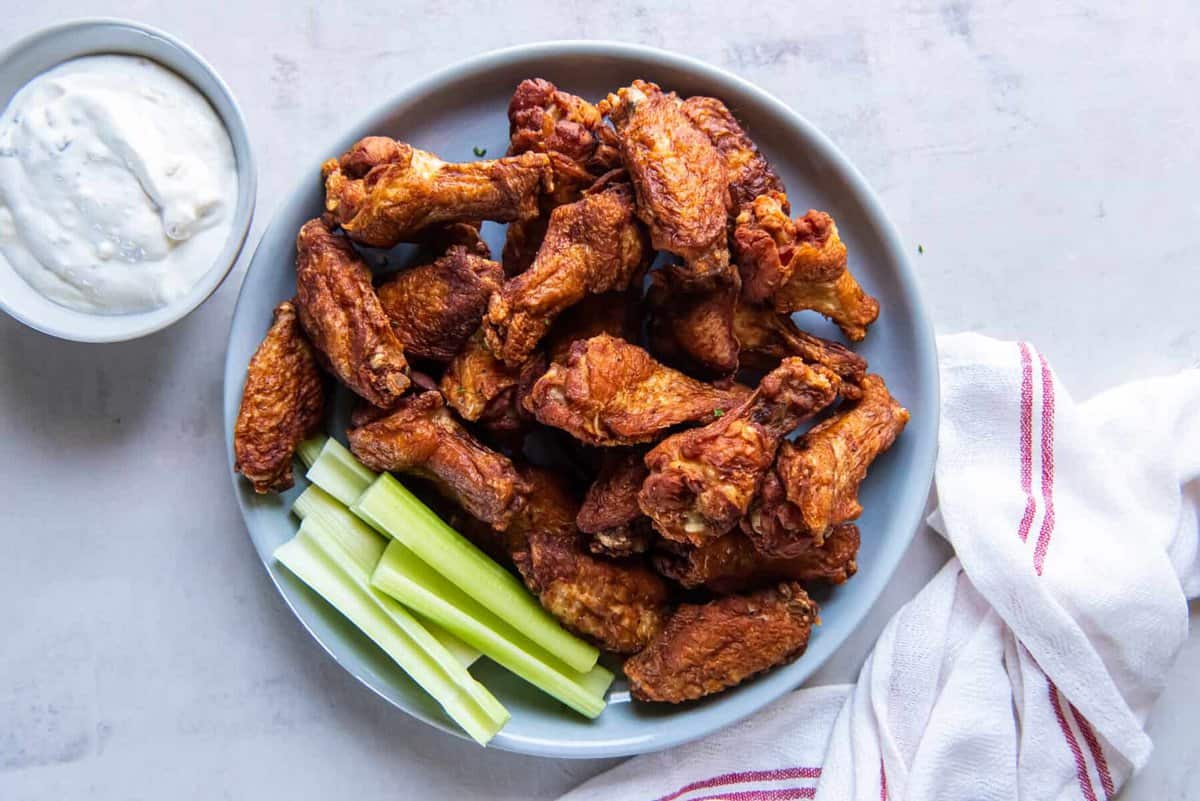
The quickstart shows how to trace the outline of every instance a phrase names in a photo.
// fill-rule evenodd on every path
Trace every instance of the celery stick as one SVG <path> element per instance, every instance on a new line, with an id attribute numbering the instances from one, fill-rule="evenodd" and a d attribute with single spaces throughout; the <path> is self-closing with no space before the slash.
<path id="1" fill-rule="evenodd" d="M 304 521 L 312 520 L 324 534 L 331 536 L 353 561 L 365 587 L 369 586 L 369 579 L 384 551 L 388 540 L 347 510 L 345 506 L 315 485 L 310 485 L 294 502 L 292 511 Z M 473 664 L 481 653 L 436 624 L 428 623 L 425 627 L 464 667 Z M 392 600 L 381 595 L 387 612 L 387 605 L 395 605 Z"/>
<path id="2" fill-rule="evenodd" d="M 382 474 L 365 490 L 351 507 L 351 511 L 378 530 L 387 532 L 393 539 L 401 542 L 429 565 L 468 595 L 532 641 L 576 671 L 586 672 L 595 665 L 599 654 L 597 649 L 565 631 L 515 577 L 447 525 L 389 474 Z"/>
<path id="3" fill-rule="evenodd" d="M 318 456 L 307 472 L 306 476 L 310 482 L 319 486 L 335 498 L 348 506 L 354 502 L 376 477 L 375 473 L 363 465 L 336 439 L 329 437 L 325 442 Z"/>
<path id="4" fill-rule="evenodd" d="M 481 704 L 480 699 L 491 694 L 467 674 L 474 687 L 452 679 L 442 665 L 454 662 L 451 657 L 443 657 L 441 664 L 430 655 L 430 650 L 439 647 L 426 631 L 423 644 L 415 640 L 408 630 L 400 627 L 342 568 L 303 526 L 296 537 L 276 549 L 275 557 L 307 585 L 321 595 L 383 649 L 407 673 L 442 705 L 443 709 L 479 743 L 485 744 L 502 728 L 509 715 L 492 697 L 492 704 Z M 421 625 L 412 619 L 412 631 L 417 632 Z M 347 556 L 344 563 L 352 564 Z"/>
<path id="5" fill-rule="evenodd" d="M 462 591 L 396 539 L 388 547 L 372 578 L 373 584 L 410 608 L 437 622 L 483 652 L 499 664 L 587 717 L 594 718 L 605 708 L 603 694 L 613 679 L 612 673 L 597 664 L 586 674 L 575 671 L 550 656 Z"/>
<path id="6" fill-rule="evenodd" d="M 306 469 L 311 467 L 318 457 L 328 438 L 324 433 L 318 433 L 300 443 L 297 448 L 296 454 Z"/>

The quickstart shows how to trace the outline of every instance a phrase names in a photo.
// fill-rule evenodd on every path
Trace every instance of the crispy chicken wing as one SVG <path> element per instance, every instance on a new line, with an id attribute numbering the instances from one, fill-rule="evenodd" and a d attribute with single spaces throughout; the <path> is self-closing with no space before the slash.
<path id="1" fill-rule="evenodd" d="M 640 287 L 632 286 L 624 292 L 612 292 L 590 295 L 566 311 L 557 319 L 545 339 L 547 354 L 550 362 L 564 362 L 567 358 L 571 347 L 576 341 L 585 340 L 604 334 L 628 340 L 635 339 L 640 331 L 640 319 L 637 314 L 640 300 Z"/>
<path id="2" fill-rule="evenodd" d="M 493 431 L 513 431 L 519 429 L 530 416 L 522 407 L 521 401 L 546 368 L 545 357 L 536 354 L 518 367 L 509 367 L 494 356 L 488 348 L 481 331 L 477 331 L 458 354 L 451 360 L 441 379 L 440 388 L 448 404 L 465 420 L 476 422 Z"/>
<path id="3" fill-rule="evenodd" d="M 857 497 L 859 487 L 874 459 L 891 446 L 909 419 L 909 413 L 890 395 L 881 377 L 871 374 L 862 380 L 862 397 L 852 408 L 819 424 L 795 442 L 785 443 L 780 449 L 773 472 L 777 481 L 765 482 L 761 499 L 742 526 L 762 554 L 785 557 L 800 553 L 810 546 L 810 540 L 819 545 L 837 524 L 857 519 L 861 512 Z"/>
<path id="4" fill-rule="evenodd" d="M 538 190 L 552 188 L 550 160 L 545 154 L 527 153 L 510 158 L 466 163 L 447 163 L 433 154 L 385 137 L 366 137 L 338 159 L 330 159 L 322 167 L 326 191 L 326 209 L 354 241 L 367 245 L 385 248 L 416 239 L 422 230 L 433 224 L 486 220 L 505 222 L 536 216 Z"/>
<path id="5" fill-rule="evenodd" d="M 842 380 L 841 395 L 847 399 L 855 399 L 860 395 L 859 387 L 868 366 L 865 360 L 842 345 L 808 334 L 797 327 L 790 314 L 777 312 L 773 308 L 755 305 L 740 301 L 734 310 L 733 329 L 740 346 L 740 365 L 753 369 L 770 370 L 777 366 L 782 359 L 796 355 L 811 364 L 820 364 L 832 370 Z"/>
<path id="6" fill-rule="evenodd" d="M 652 273 L 647 299 L 651 314 L 648 332 L 652 349 L 667 360 L 719 376 L 732 375 L 739 367 L 739 343 L 734 332 L 734 317 L 739 288 L 736 279 L 708 288 L 693 290 L 680 285 L 673 273 L 661 269 Z"/>
<path id="7" fill-rule="evenodd" d="M 699 698 L 735 686 L 749 677 L 787 661 L 802 653 L 807 644 L 813 625 L 819 622 L 817 606 L 798 583 L 781 584 L 746 595 L 729 595 L 702 605 L 683 604 L 675 611 L 659 634 L 646 649 L 626 661 L 624 668 L 633 696 L 644 701 L 678 703 Z"/>
<path id="8" fill-rule="evenodd" d="M 502 290 L 492 296 L 484 323 L 484 331 L 491 350 L 507 364 L 516 365 L 525 361 L 549 329 L 557 316 L 589 294 L 626 289 L 641 271 L 647 256 L 642 230 L 634 217 L 633 195 L 627 184 L 616 184 L 574 203 L 558 207 L 552 212 L 546 237 L 532 266 L 525 272 L 506 282 Z"/>
<path id="9" fill-rule="evenodd" d="M 682 110 L 692 123 L 706 135 L 715 147 L 726 170 L 734 214 L 744 205 L 751 202 L 757 197 L 768 192 L 784 192 L 783 183 L 734 116 L 721 100 L 711 97 L 695 96 L 683 101 Z"/>
<path id="10" fill-rule="evenodd" d="M 402 399 L 387 416 L 350 429 L 348 435 L 351 451 L 367 466 L 376 470 L 409 473 L 430 480 L 445 495 L 458 503 L 471 514 L 498 529 L 505 529 L 524 503 L 527 487 L 508 458 L 482 445 L 455 420 L 438 391 L 428 391 Z"/>
<path id="11" fill-rule="evenodd" d="M 319 428 L 324 410 L 324 392 L 323 379 L 313 350 L 302 332 L 293 303 L 286 300 L 274 309 L 273 322 L 249 363 L 234 432 L 234 470 L 247 478 L 259 494 L 284 490 L 293 486 L 292 461 L 297 445 Z"/>
<path id="12" fill-rule="evenodd" d="M 540 196 L 538 216 L 515 221 L 508 226 L 503 258 L 506 273 L 511 276 L 524 271 L 531 265 L 545 235 L 550 213 L 555 207 L 579 200 L 583 193 L 598 177 L 621 165 L 612 130 L 605 125 L 596 107 L 579 97 L 560 90 L 551 82 L 541 79 L 526 79 L 517 86 L 509 106 L 510 136 L 509 157 L 528 152 L 550 155 L 554 184 L 553 190 Z"/>
<path id="13" fill-rule="evenodd" d="M 401 271 L 378 287 L 377 294 L 408 357 L 443 362 L 453 359 L 477 329 L 492 293 L 499 290 L 504 279 L 500 264 L 470 253 L 464 246 L 455 246 L 435 262 Z"/>
<path id="14" fill-rule="evenodd" d="M 794 220 L 788 218 L 786 197 L 781 193 L 768 193 L 757 198 L 740 212 L 734 234 L 738 262 L 743 281 L 743 296 L 752 303 L 770 302 L 779 312 L 814 310 L 834 321 L 851 341 L 860 341 L 865 337 L 867 327 L 878 317 L 879 303 L 866 294 L 847 268 L 846 249 L 839 236 L 836 225 L 828 214 L 813 210 Z"/>
<path id="15" fill-rule="evenodd" d="M 642 449 L 609 449 L 604 452 L 599 473 L 588 489 L 576 518 L 578 529 L 592 537 L 589 546 L 593 552 L 616 556 L 624 556 L 647 551 L 652 535 L 649 519 L 643 515 L 637 501 L 638 493 L 647 474 Z"/>
<path id="16" fill-rule="evenodd" d="M 565 362 L 552 364 L 534 385 L 524 404 L 541 423 L 563 429 L 584 443 L 604 446 L 627 445 L 650 442 L 672 426 L 713 418 L 714 413 L 732 409 L 748 396 L 749 390 L 739 385 L 723 388 L 698 381 L 658 363 L 643 349 L 615 337 L 602 335 L 574 343 Z"/>
<path id="17" fill-rule="evenodd" d="M 732 531 L 699 547 L 680 547 L 662 550 L 654 555 L 654 565 L 660 573 L 688 588 L 704 587 L 713 592 L 725 594 L 738 592 L 782 580 L 797 581 L 806 585 L 816 583 L 841 584 L 857 571 L 856 557 L 860 542 L 857 526 L 848 523 L 836 526 L 822 544 L 816 545 L 810 538 L 807 548 L 790 558 L 767 557 L 760 554 L 747 536 L 739 530 Z"/>
<path id="18" fill-rule="evenodd" d="M 763 378 L 758 388 L 742 404 L 707 425 L 670 436 L 648 453 L 645 462 L 650 472 L 639 495 L 639 505 L 665 539 L 699 545 L 730 531 L 747 512 L 765 473 L 769 470 L 781 439 L 804 420 L 825 408 L 835 399 L 840 382 L 832 372 L 821 366 L 810 366 L 796 358 L 789 358 Z"/>
<path id="19" fill-rule="evenodd" d="M 657 85 L 638 80 L 599 103 L 600 111 L 609 114 L 615 126 L 623 158 L 637 192 L 639 217 L 649 226 L 653 247 L 679 255 L 685 263 L 678 272 L 686 283 L 704 285 L 715 279 L 723 279 L 728 273 L 727 219 L 731 206 L 725 167 L 718 150 L 704 133 L 692 123 L 675 93 L 663 93 Z"/>
<path id="20" fill-rule="evenodd" d="M 298 235 L 296 275 L 297 291 L 296 307 L 300 321 L 310 341 L 320 353 L 325 364 L 348 388 L 378 407 L 390 407 L 410 385 L 403 348 L 373 288 L 370 270 L 346 237 L 336 235 L 323 219 L 313 219 L 304 225 Z"/>

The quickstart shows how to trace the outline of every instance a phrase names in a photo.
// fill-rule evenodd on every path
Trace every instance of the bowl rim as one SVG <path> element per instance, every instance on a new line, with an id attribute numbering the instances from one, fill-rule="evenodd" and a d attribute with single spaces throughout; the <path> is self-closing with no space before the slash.
<path id="1" fill-rule="evenodd" d="M 891 518 L 898 521 L 895 549 L 880 575 L 880 585 L 868 600 L 849 611 L 850 629 L 856 629 L 876 603 L 898 567 L 924 517 L 928 491 L 932 487 L 940 419 L 940 384 L 935 333 L 916 275 L 897 230 L 880 201 L 857 168 L 822 131 L 781 100 L 755 84 L 728 71 L 692 57 L 656 47 L 621 41 L 560 39 L 514 45 L 477 54 L 438 69 L 402 87 L 329 139 L 329 146 L 315 154 L 315 163 L 338 147 L 348 131 L 377 128 L 416 99 L 440 87 L 497 67 L 507 67 L 527 60 L 584 56 L 606 56 L 650 60 L 670 68 L 691 71 L 696 77 L 734 85 L 802 131 L 812 146 L 827 160 L 836 164 L 867 214 L 876 220 L 882 246 L 900 266 L 893 277 L 910 303 L 915 337 L 923 343 L 914 356 L 929 378 L 923 405 L 934 411 L 928 419 L 929 432 L 924 441 L 918 441 L 910 467 L 925 493 L 902 499 Z M 750 700 L 716 725 L 702 724 L 683 732 L 675 728 L 635 737 L 566 742 L 543 737 L 513 735 L 501 730 L 487 746 L 503 751 L 546 758 L 589 759 L 628 757 L 672 748 L 720 731 L 744 720 L 798 688 L 846 642 L 846 636 L 829 653 L 806 664 L 784 691 Z M 259 558 L 271 582 L 298 622 L 323 651 L 364 687 L 400 711 L 458 739 L 469 741 L 468 736 L 456 727 L 414 708 L 405 708 L 374 686 L 368 676 L 342 663 L 336 650 L 316 633 L 284 589 L 269 560 Z M 232 350 L 229 346 L 245 297 L 245 275 L 227 335 L 224 383 L 235 381 L 239 399 L 246 365 L 232 363 Z M 237 503 L 245 521 L 248 511 L 237 473 L 229 472 Z M 302 192 L 313 176 L 304 173 L 290 185 L 288 198 Z M 259 246 L 278 222 L 284 200 L 273 210 Z M 237 410 L 226 407 L 224 433 L 232 432 Z M 235 463 L 231 437 L 226 435 L 228 465 Z M 246 274 L 254 267 L 257 246 Z"/>
<path id="2" fill-rule="evenodd" d="M 77 58 L 107 53 L 139 56 L 155 62 L 178 76 L 205 98 L 226 129 L 234 155 L 238 190 L 230 231 L 220 252 L 193 287 L 178 300 L 148 311 L 117 315 L 96 314 L 68 308 L 80 323 L 79 328 L 48 322 L 17 308 L 0 293 L 0 309 L 23 324 L 42 333 L 65 340 L 88 343 L 110 343 L 134 340 L 167 328 L 195 311 L 216 292 L 241 258 L 253 222 L 257 201 L 257 166 L 252 143 L 242 110 L 234 94 L 214 67 L 190 46 L 166 31 L 138 21 L 116 17 L 95 16 L 77 18 L 35 30 L 0 50 L 0 71 L 18 54 L 34 47 L 56 46 L 63 54 L 50 69 Z M 212 80 L 216 92 L 209 92 L 180 73 L 175 66 L 161 59 L 126 49 L 127 45 L 114 44 L 111 48 L 82 47 L 74 43 L 71 35 L 86 29 L 111 29 L 122 28 L 166 43 L 178 53 L 181 61 L 189 61 Z M 112 320 L 129 319 L 129 325 L 102 332 L 90 330 L 86 321 L 91 318 Z M 228 106 L 228 115 L 220 109 L 218 99 Z M 12 101 L 10 97 L 3 100 L 0 112 Z M 29 76 L 21 88 L 38 76 Z"/>

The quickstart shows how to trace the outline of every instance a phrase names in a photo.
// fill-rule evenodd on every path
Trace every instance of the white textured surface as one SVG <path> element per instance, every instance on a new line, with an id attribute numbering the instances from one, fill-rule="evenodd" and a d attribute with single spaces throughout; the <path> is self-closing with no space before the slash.
<path id="1" fill-rule="evenodd" d="M 260 215 L 251 241 L 319 144 L 395 89 L 433 69 L 488 49 L 546 38 L 615 38 L 676 49 L 733 70 L 786 100 L 831 135 L 876 187 L 911 247 L 939 331 L 973 330 L 1036 341 L 1080 398 L 1128 378 L 1169 372 L 1200 361 L 1200 200 L 1200 105 L 1200 7 L 1188 0 L 1157 2 L 1152 15 L 1133 3 L 938 2 L 743 5 L 697 0 L 684 12 L 627 1 L 296 4 L 244 0 L 232 11 L 141 2 L 106 4 L 44 0 L 7 9 L 0 21 L 0 47 L 43 25 L 78 16 L 120 14 L 166 28 L 200 50 L 224 76 L 243 105 L 260 162 Z M 0 318 L 0 481 L 6 501 L 0 514 L 0 610 L 6 633 L 0 653 L 0 799 L 321 797 L 548 798 L 606 766 L 604 762 L 554 762 L 485 751 L 429 730 L 379 701 L 327 658 L 290 616 L 253 556 L 230 492 L 220 420 L 221 362 L 240 269 L 202 310 L 168 331 L 131 345 L 89 346 L 53 341 Z M 1200 797 L 1199 688 L 1200 640 L 1193 636 L 1150 723 L 1159 750 L 1124 799 Z M 886 617 L 945 559 L 941 545 L 924 532 L 867 625 L 818 676 L 818 681 L 849 680 Z"/>

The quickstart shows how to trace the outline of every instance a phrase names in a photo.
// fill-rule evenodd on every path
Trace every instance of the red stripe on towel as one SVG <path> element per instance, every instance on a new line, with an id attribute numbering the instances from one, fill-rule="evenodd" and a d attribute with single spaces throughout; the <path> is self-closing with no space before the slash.
<path id="1" fill-rule="evenodd" d="M 667 795 L 661 797 L 655 801 L 672 801 L 692 791 L 751 781 L 767 781 L 789 779 L 806 779 L 819 778 L 821 774 L 821 767 L 791 767 L 778 769 L 735 772 L 723 774 L 690 783 Z"/>
<path id="2" fill-rule="evenodd" d="M 1036 505 L 1032 489 L 1032 434 L 1033 412 L 1033 376 L 1032 359 L 1029 345 L 1023 341 L 1019 343 L 1022 371 L 1020 423 L 1020 471 L 1021 487 L 1026 499 L 1025 509 L 1017 534 L 1022 541 L 1026 541 L 1032 525 L 1036 509 Z"/>
<path id="3" fill-rule="evenodd" d="M 1054 457 L 1054 431 L 1055 393 L 1052 375 L 1045 359 L 1040 352 L 1037 354 L 1041 369 L 1042 399 L 1041 432 L 1041 451 L 1042 493 L 1045 506 L 1045 512 L 1035 549 L 1033 560 L 1036 573 L 1042 575 L 1047 551 L 1055 525 L 1055 514 L 1053 493 L 1055 464 Z"/>
<path id="4" fill-rule="evenodd" d="M 1084 716 L 1071 703 L 1070 708 L 1096 765 L 1098 774 L 1107 800 L 1111 801 L 1115 793 L 1115 788 L 1108 765 L 1101 746 L 1090 724 Z"/>
<path id="5" fill-rule="evenodd" d="M 1047 677 L 1049 692 L 1049 700 L 1061 730 L 1074 759 L 1078 781 L 1083 795 L 1086 801 L 1098 801 L 1088 775 L 1082 750 L 1065 717 L 1057 688 L 1051 680 Z"/>

